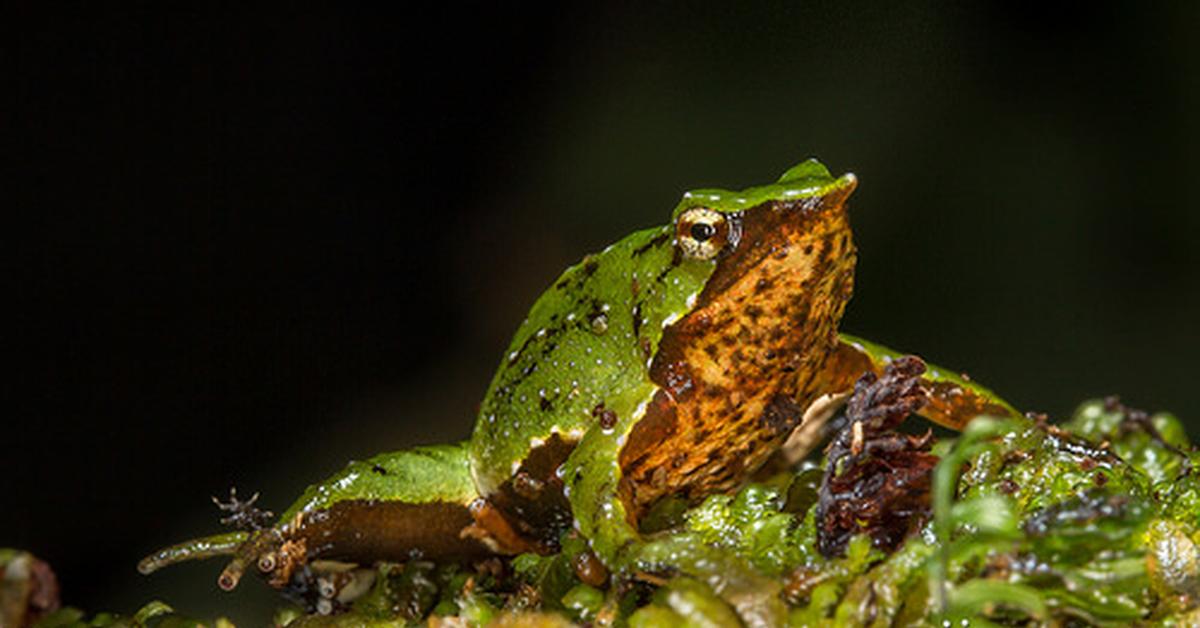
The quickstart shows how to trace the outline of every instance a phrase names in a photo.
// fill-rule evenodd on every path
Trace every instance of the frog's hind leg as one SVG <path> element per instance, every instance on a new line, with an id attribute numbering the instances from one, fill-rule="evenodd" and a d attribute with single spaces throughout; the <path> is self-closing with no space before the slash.
<path id="1" fill-rule="evenodd" d="M 401 562 L 419 557 L 435 560 L 472 560 L 496 553 L 489 540 L 467 532 L 476 522 L 471 508 L 481 499 L 476 490 L 464 446 L 460 444 L 414 448 L 350 463 L 346 468 L 323 482 L 311 486 L 271 527 L 210 537 L 173 546 L 148 557 L 139 566 L 143 574 L 182 561 L 225 555 L 233 557 L 218 580 L 222 589 L 234 589 L 244 570 L 257 569 L 273 587 L 284 588 L 316 561 L 333 561 L 368 566 L 378 561 Z"/>

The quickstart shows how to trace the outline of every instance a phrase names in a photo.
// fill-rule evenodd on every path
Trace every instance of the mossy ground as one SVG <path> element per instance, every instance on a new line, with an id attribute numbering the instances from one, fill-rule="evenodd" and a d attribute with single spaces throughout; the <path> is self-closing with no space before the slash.
<path id="1" fill-rule="evenodd" d="M 578 568 L 588 549 L 579 537 L 565 536 L 560 553 L 549 556 L 524 555 L 474 568 L 419 563 L 378 565 L 373 588 L 341 614 L 323 616 L 288 607 L 274 617 L 276 625 L 302 626 L 503 625 L 511 626 L 626 625 L 634 627 L 734 625 L 764 621 L 799 626 L 837 624 L 851 626 L 931 625 L 946 620 L 970 620 L 970 625 L 1198 625 L 1200 585 L 1200 461 L 1177 419 L 1167 414 L 1146 415 L 1109 400 L 1084 403 L 1070 419 L 1057 427 L 1040 418 L 974 421 L 961 436 L 936 442 L 931 451 L 941 459 L 933 473 L 929 513 L 897 549 L 881 549 L 868 533 L 854 535 L 839 554 L 826 556 L 818 548 L 818 508 L 823 460 L 748 485 L 734 495 L 716 495 L 689 509 L 665 509 L 637 568 L 599 580 Z M 44 617 L 38 626 L 196 625 L 154 602 L 132 617 L 92 616 L 68 608 Z M 682 563 L 705 566 L 682 575 L 656 566 Z"/>

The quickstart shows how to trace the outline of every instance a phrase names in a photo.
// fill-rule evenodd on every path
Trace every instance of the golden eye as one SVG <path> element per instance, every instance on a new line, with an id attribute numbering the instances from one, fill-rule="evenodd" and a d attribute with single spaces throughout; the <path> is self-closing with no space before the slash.
<path id="1" fill-rule="evenodd" d="M 705 260 L 712 259 L 725 247 L 729 240 L 729 225 L 724 214 L 704 207 L 694 207 L 681 213 L 676 224 L 676 240 L 682 252 L 689 257 Z"/>

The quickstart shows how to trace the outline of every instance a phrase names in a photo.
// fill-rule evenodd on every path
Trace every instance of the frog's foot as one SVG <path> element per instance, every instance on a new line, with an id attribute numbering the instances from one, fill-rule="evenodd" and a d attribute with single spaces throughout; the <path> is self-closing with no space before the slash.
<path id="1" fill-rule="evenodd" d="M 284 595 L 313 612 L 329 614 L 343 608 L 368 590 L 374 579 L 374 570 L 360 568 L 358 564 L 315 559 L 309 555 L 307 539 L 290 534 L 286 525 L 249 532 L 237 532 L 200 538 L 166 548 L 144 559 L 138 566 L 140 573 L 148 574 L 175 563 L 218 556 L 232 556 L 218 578 L 218 586 L 225 591 L 235 589 L 247 569 L 257 570 L 273 588 L 281 590 Z"/>
<path id="2" fill-rule="evenodd" d="M 304 563 L 306 556 L 303 542 L 297 543 L 286 540 L 283 529 L 273 527 L 250 532 L 240 531 L 197 538 L 164 548 L 143 559 L 138 565 L 138 571 L 145 576 L 172 564 L 221 556 L 233 557 L 218 578 L 218 586 L 227 591 L 236 588 L 248 565 L 256 565 L 259 571 L 269 576 L 273 586 L 282 587 L 287 581 L 295 567 Z"/>
<path id="3" fill-rule="evenodd" d="M 636 542 L 626 545 L 620 552 L 618 560 L 622 566 L 619 577 L 636 580 L 659 586 L 668 584 L 680 578 L 703 582 L 718 597 L 731 607 L 746 626 L 777 626 L 786 624 L 786 608 L 781 597 L 782 586 L 779 581 L 762 574 L 743 558 L 730 550 L 710 546 L 686 534 Z"/>

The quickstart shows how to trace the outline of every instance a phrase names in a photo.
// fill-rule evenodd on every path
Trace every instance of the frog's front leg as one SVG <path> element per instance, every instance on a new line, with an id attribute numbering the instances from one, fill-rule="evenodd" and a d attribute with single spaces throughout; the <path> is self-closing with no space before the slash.
<path id="1" fill-rule="evenodd" d="M 780 583 L 758 572 L 742 557 L 731 551 L 709 546 L 685 534 L 643 536 L 637 528 L 636 516 L 637 508 L 631 501 L 628 482 L 622 482 L 622 472 L 619 453 L 629 431 L 619 427 L 612 429 L 593 429 L 588 431 L 564 464 L 561 471 L 577 529 L 589 540 L 591 548 L 619 579 L 650 579 L 655 582 L 660 577 L 686 576 L 706 583 L 719 596 L 735 609 L 747 626 L 774 626 L 784 624 L 786 609 L 779 596 Z"/>

